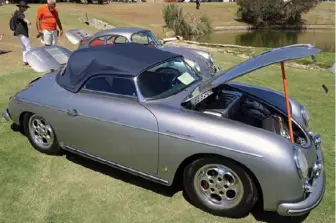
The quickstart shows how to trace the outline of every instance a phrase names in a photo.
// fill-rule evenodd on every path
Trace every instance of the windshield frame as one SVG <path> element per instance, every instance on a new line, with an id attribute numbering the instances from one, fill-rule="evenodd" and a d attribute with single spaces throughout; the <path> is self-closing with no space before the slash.
<path id="1" fill-rule="evenodd" d="M 187 63 L 183 57 L 184 56 L 176 56 L 178 57 L 171 58 L 169 59 L 156 64 L 148 68 L 135 77 L 134 78 L 134 83 L 135 83 L 139 101 L 142 102 L 149 101 L 153 101 L 167 98 L 177 94 L 194 85 L 199 82 L 203 81 L 203 77 L 200 74 L 200 73 L 195 70 Z M 168 95 L 163 94 L 165 95 L 160 94 L 153 97 L 146 97 L 142 94 L 141 89 L 139 85 L 139 76 L 143 74 L 146 71 L 162 64 L 166 63 L 170 61 L 172 61 L 178 59 L 176 58 L 181 59 L 185 66 L 189 68 L 194 74 L 194 75 L 198 78 L 187 85 L 181 88 L 180 88 L 176 91 L 175 91 Z"/>

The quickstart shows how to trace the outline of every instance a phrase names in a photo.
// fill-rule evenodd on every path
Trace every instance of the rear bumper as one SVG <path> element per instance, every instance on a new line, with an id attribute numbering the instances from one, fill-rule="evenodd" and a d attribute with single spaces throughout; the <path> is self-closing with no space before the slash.
<path id="1" fill-rule="evenodd" d="M 309 195 L 303 200 L 299 202 L 295 203 L 283 203 L 278 206 L 277 211 L 278 214 L 284 216 L 294 216 L 306 214 L 319 205 L 323 199 L 325 193 L 326 179 L 325 172 L 323 169 L 323 156 L 320 145 L 318 143 L 317 148 L 317 162 L 321 167 L 321 169 L 313 178 L 310 190 L 311 191 Z"/>
<path id="2" fill-rule="evenodd" d="M 6 121 L 11 121 L 11 117 L 7 108 L 3 111 L 2 116 Z"/>

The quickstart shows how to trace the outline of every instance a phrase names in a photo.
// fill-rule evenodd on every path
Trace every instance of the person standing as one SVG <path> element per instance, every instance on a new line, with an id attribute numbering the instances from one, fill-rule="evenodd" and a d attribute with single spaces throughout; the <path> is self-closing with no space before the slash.
<path id="1" fill-rule="evenodd" d="M 14 36 L 16 36 L 20 41 L 22 45 L 23 49 L 23 61 L 24 65 L 28 65 L 28 63 L 25 56 L 27 52 L 31 50 L 31 47 L 29 37 L 29 33 L 28 26 L 32 23 L 26 18 L 24 13 L 29 7 L 25 1 L 21 1 L 16 5 L 18 8 L 15 12 L 12 18 L 13 19 L 14 27 Z"/>
<path id="2" fill-rule="evenodd" d="M 200 0 L 196 0 L 196 9 L 198 10 L 200 6 Z"/>
<path id="3" fill-rule="evenodd" d="M 57 26 L 60 30 L 60 36 L 64 35 L 63 34 L 63 30 L 61 22 L 59 18 L 58 10 L 56 8 L 56 0 L 47 0 L 47 4 L 42 6 L 38 9 L 37 14 L 36 25 L 38 33 L 37 37 L 38 39 L 41 35 L 41 42 L 45 44 L 46 46 L 55 45 L 57 44 L 58 34 Z"/>

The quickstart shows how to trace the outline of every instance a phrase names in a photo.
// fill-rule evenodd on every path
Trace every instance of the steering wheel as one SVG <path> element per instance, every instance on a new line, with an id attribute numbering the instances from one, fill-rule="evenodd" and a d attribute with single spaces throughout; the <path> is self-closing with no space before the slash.
<path id="1" fill-rule="evenodd" d="M 160 68 L 156 70 L 157 72 L 162 73 L 165 75 L 162 78 L 162 79 L 164 82 L 166 78 L 171 78 L 170 82 L 172 86 L 174 86 L 180 82 L 177 78 L 180 76 L 180 72 L 177 69 L 169 67 L 162 67 L 164 68 Z"/>

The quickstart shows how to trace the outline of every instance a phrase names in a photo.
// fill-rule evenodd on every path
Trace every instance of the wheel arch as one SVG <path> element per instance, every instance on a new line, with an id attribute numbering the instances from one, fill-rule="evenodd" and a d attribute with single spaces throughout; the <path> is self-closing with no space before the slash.
<path id="1" fill-rule="evenodd" d="M 23 127 L 24 116 L 27 114 L 33 114 L 33 113 L 28 111 L 24 111 L 20 113 L 22 114 L 19 115 L 19 125 Z"/>
<path id="2" fill-rule="evenodd" d="M 262 188 L 255 174 L 245 165 L 231 158 L 222 155 L 211 153 L 198 153 L 190 156 L 186 158 L 181 162 L 176 171 L 173 179 L 173 183 L 174 185 L 178 185 L 180 186 L 181 181 L 182 183 L 184 169 L 192 162 L 198 159 L 206 157 L 218 157 L 223 158 L 232 162 L 242 167 L 249 175 L 252 179 L 256 186 L 258 195 L 258 199 L 257 203 L 262 202 L 263 202 L 263 193 Z"/>

